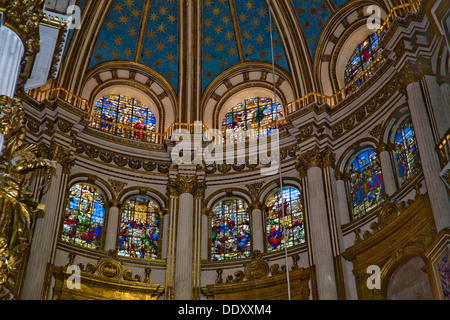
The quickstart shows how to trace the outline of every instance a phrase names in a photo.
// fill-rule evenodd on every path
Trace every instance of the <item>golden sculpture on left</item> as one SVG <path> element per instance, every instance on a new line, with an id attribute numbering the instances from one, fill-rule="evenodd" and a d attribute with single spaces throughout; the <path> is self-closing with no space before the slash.
<path id="1" fill-rule="evenodd" d="M 49 174 L 54 165 L 52 161 L 39 157 L 39 148 L 35 145 L 25 143 L 26 130 L 23 125 L 24 115 L 23 107 L 20 100 L 7 97 L 0 95 L 0 133 L 4 135 L 5 145 L 0 160 L 0 300 L 14 298 L 11 290 L 14 290 L 14 280 L 9 279 L 17 270 L 30 245 L 32 233 L 31 226 L 38 213 L 44 209 L 42 205 L 35 201 L 29 187 L 35 173 L 39 170 L 45 170 L 45 174 Z"/>

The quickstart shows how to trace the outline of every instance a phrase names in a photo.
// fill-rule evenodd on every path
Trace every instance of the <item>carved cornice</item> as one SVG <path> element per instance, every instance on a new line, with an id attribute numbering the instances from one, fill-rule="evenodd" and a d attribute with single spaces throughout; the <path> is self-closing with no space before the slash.
<path id="1" fill-rule="evenodd" d="M 296 162 L 296 169 L 300 172 L 301 177 L 306 177 L 307 170 L 313 167 L 318 167 L 323 169 L 329 167 L 335 168 L 335 155 L 333 151 L 328 146 L 321 150 L 318 146 L 317 146 L 312 149 L 299 155 L 298 159 Z"/>

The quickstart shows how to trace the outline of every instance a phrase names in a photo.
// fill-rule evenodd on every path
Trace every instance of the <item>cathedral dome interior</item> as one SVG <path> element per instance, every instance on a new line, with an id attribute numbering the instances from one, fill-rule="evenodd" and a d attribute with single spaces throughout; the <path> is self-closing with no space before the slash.
<path id="1" fill-rule="evenodd" d="M 111 0 L 0 0 L 0 261 L 0 300 L 450 300 L 450 20 L 448 0 Z"/>

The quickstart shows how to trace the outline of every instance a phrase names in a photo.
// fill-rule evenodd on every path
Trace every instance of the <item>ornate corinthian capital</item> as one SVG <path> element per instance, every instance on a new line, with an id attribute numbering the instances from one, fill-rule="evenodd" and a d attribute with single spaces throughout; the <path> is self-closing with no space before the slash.
<path id="1" fill-rule="evenodd" d="M 4 16 L 4 24 L 15 32 L 22 39 L 25 49 L 26 55 L 32 55 L 38 52 L 40 47 L 39 42 L 39 24 L 44 17 L 43 7 L 44 5 L 44 0 L 0 0 L 0 12 L 3 12 Z"/>
<path id="2" fill-rule="evenodd" d="M 322 151 L 318 146 L 314 147 L 314 148 L 299 155 L 298 159 L 296 162 L 296 167 L 302 177 L 305 177 L 308 170 L 313 167 L 319 167 L 323 169 L 329 167 L 334 168 L 335 164 L 335 155 L 331 148 L 327 146 Z"/>
<path id="3" fill-rule="evenodd" d="M 204 197 L 204 193 L 206 188 L 206 182 L 199 182 L 197 176 L 184 176 L 178 175 L 176 179 L 169 180 L 167 188 L 168 188 L 168 195 L 173 198 L 178 198 L 181 194 L 185 193 L 189 193 L 193 195 L 195 199 L 201 199 Z"/>

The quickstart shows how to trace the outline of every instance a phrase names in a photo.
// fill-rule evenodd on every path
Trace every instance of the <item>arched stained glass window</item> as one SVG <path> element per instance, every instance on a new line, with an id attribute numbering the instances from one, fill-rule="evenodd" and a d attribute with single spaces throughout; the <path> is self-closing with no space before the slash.
<path id="1" fill-rule="evenodd" d="M 280 191 L 273 193 L 268 199 L 266 204 L 268 208 L 266 229 L 268 246 L 267 247 L 269 252 L 283 249 L 285 244 L 284 233 L 284 224 L 287 231 L 287 246 L 290 247 L 303 243 L 305 240 L 305 235 L 303 217 L 303 213 L 301 193 L 298 189 L 291 187 L 287 187 L 283 189 L 283 197 L 281 197 Z M 284 209 L 285 223 L 283 220 L 283 211 Z"/>
<path id="2" fill-rule="evenodd" d="M 92 186 L 84 184 L 77 184 L 69 189 L 69 195 L 66 207 L 63 228 L 61 236 L 61 240 L 70 243 L 97 250 L 101 249 L 105 209 L 105 200 L 101 193 Z"/>
<path id="3" fill-rule="evenodd" d="M 248 206 L 246 202 L 238 198 L 229 199 L 223 200 L 216 204 L 212 210 L 213 214 L 211 225 L 211 260 L 216 261 L 243 258 L 249 257 L 251 253 L 250 242 L 250 226 L 249 215 L 247 211 Z"/>
<path id="4" fill-rule="evenodd" d="M 160 223 L 159 206 L 155 201 L 142 197 L 138 197 L 128 201 L 124 205 L 121 217 L 119 236 L 118 254 L 122 256 L 131 257 L 135 257 L 143 259 L 156 259 L 158 255 L 159 241 Z"/>
<path id="5" fill-rule="evenodd" d="M 92 113 L 92 118 L 91 127 L 126 138 L 150 142 L 154 142 L 155 138 L 151 133 L 156 131 L 156 118 L 147 106 L 142 105 L 140 102 L 133 98 L 126 97 L 121 95 L 114 95 L 97 100 Z"/>
<path id="6" fill-rule="evenodd" d="M 231 141 L 238 142 L 247 140 L 248 138 L 255 139 L 261 136 L 266 136 L 271 134 L 276 125 L 277 121 L 283 122 L 284 118 L 282 106 L 280 104 L 274 105 L 271 98 L 261 98 L 259 97 L 246 100 L 232 108 L 226 115 L 223 121 L 222 127 L 224 133 Z"/>
<path id="7" fill-rule="evenodd" d="M 410 118 L 408 118 L 402 122 L 394 137 L 394 154 L 396 162 L 397 168 L 397 174 L 401 185 L 402 185 L 418 172 L 420 171 L 421 167 L 421 163 L 414 132 L 412 124 Z"/>
<path id="8" fill-rule="evenodd" d="M 346 67 L 344 75 L 344 81 L 346 86 L 353 82 L 356 79 L 367 69 L 368 69 L 358 80 L 357 79 L 353 88 L 348 88 L 346 91 L 347 94 L 351 92 L 355 88 L 359 87 L 363 83 L 369 78 L 370 78 L 377 69 L 379 63 L 375 63 L 374 67 L 369 69 L 368 68 L 377 58 L 382 51 L 382 47 L 380 45 L 380 40 L 376 32 L 373 34 L 368 36 L 356 49 L 352 55 Z"/>
<path id="9" fill-rule="evenodd" d="M 382 201 L 382 195 L 385 191 L 380 162 L 376 153 L 371 149 L 360 152 L 351 162 L 350 171 L 350 183 L 349 181 L 351 198 L 353 210 L 353 218 L 355 219 L 361 217 L 374 208 Z"/>

